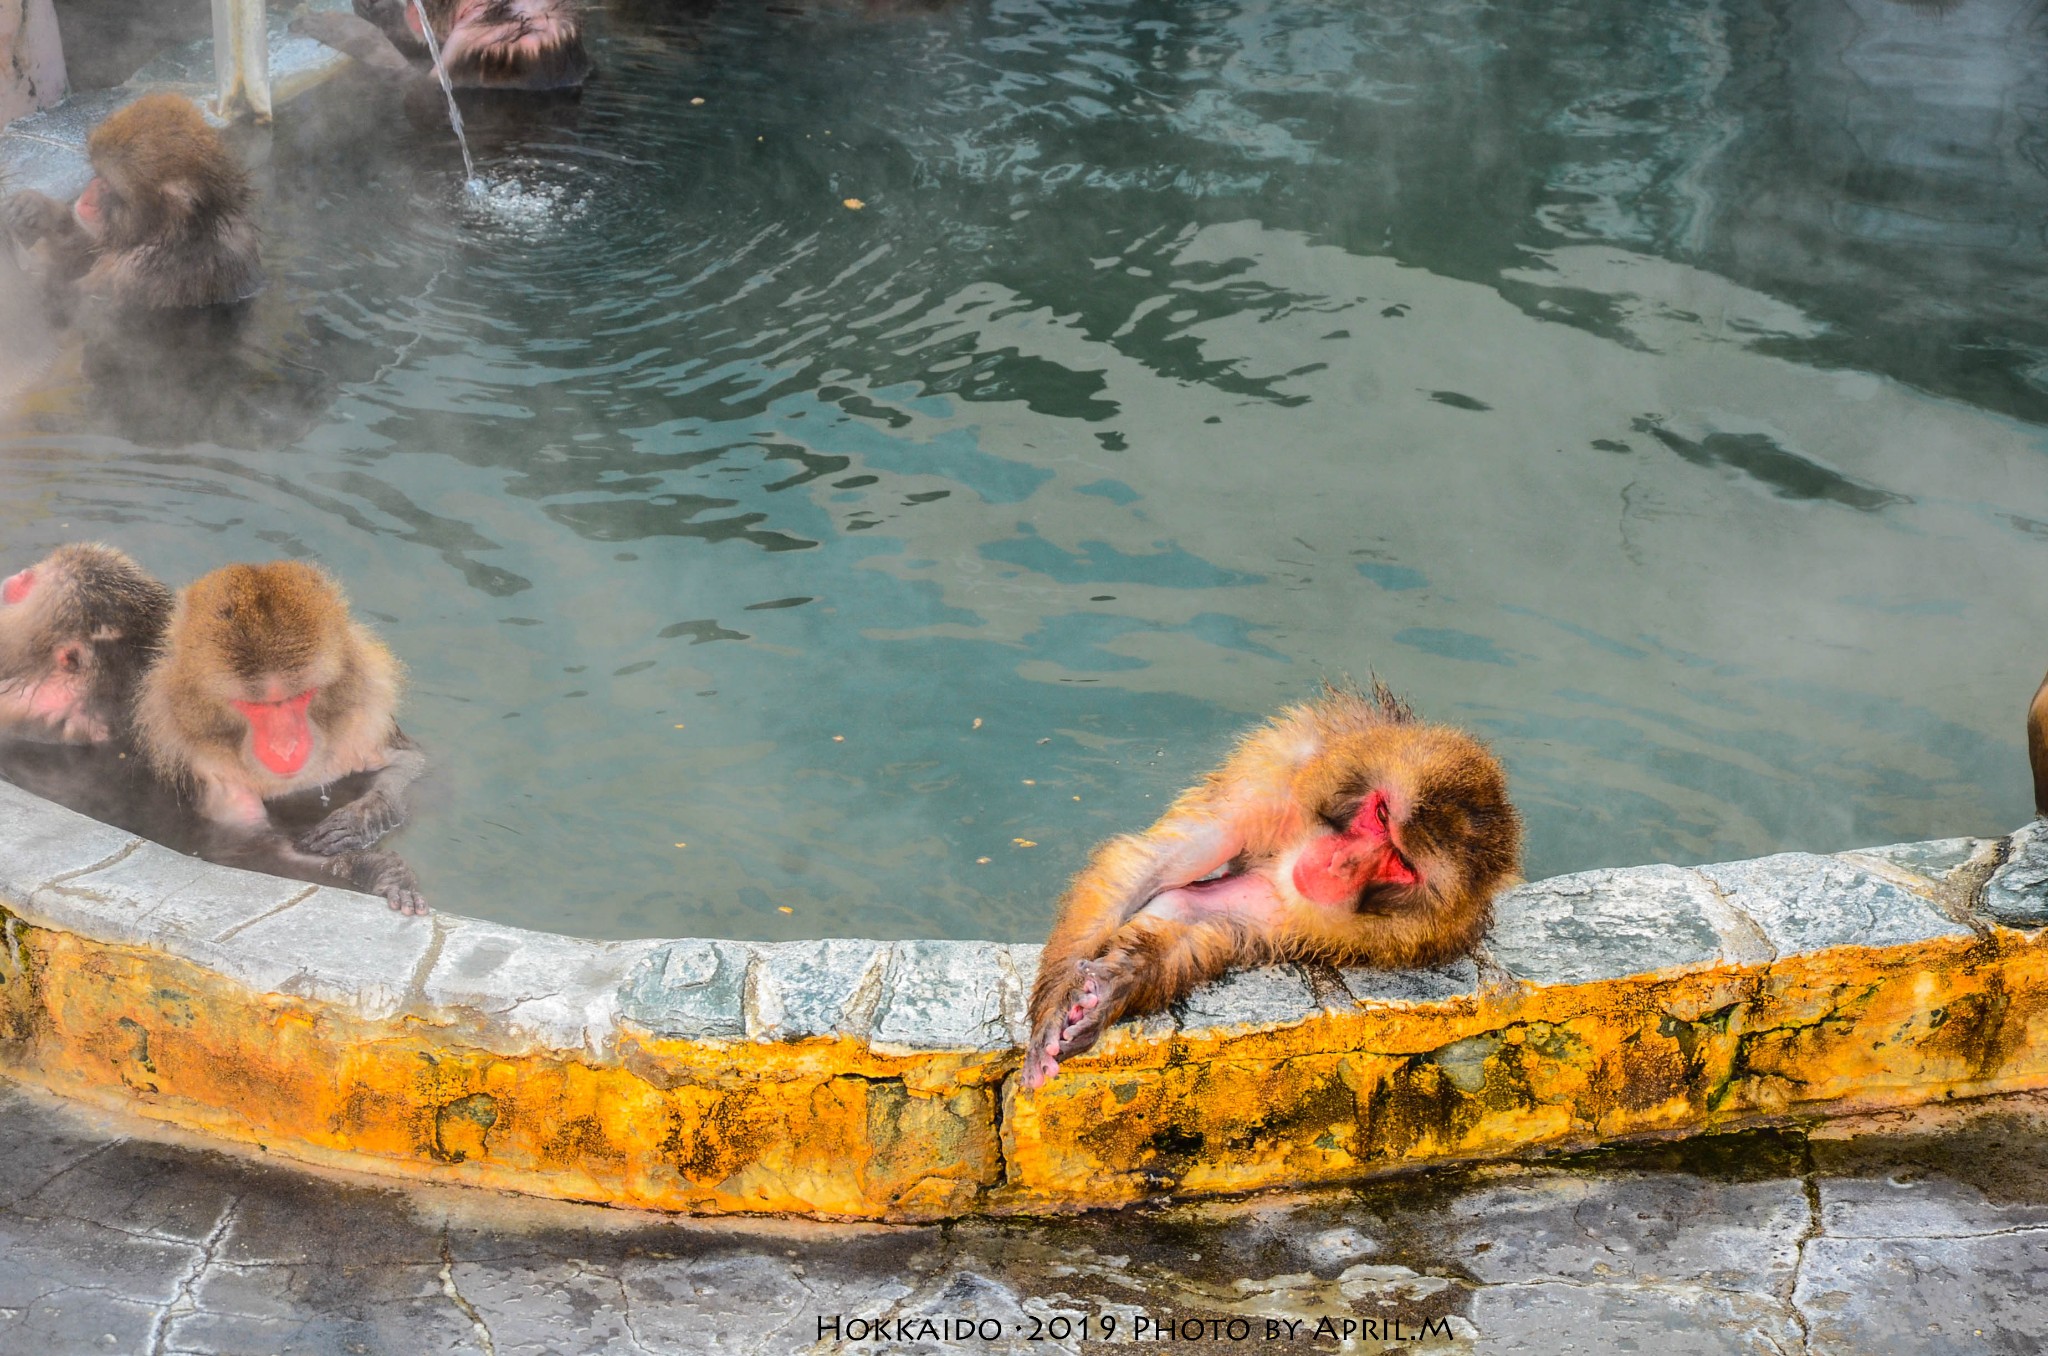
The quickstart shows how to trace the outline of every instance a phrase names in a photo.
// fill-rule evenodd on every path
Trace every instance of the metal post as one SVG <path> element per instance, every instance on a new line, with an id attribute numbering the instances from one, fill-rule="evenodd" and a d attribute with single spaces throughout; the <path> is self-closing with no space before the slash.
<path id="1" fill-rule="evenodd" d="M 231 120 L 247 118 L 266 123 L 271 119 L 272 109 L 268 62 L 268 33 L 264 0 L 211 0 L 218 93 L 217 114 Z"/>

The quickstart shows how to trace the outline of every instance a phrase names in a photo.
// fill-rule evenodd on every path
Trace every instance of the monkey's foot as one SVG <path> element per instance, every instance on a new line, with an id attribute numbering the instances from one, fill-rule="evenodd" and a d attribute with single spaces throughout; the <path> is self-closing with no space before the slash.
<path id="1" fill-rule="evenodd" d="M 332 856 L 367 849 L 403 822 L 404 815 L 390 797 L 379 790 L 372 790 L 355 801 L 334 810 L 296 840 L 300 850 L 323 856 Z"/>

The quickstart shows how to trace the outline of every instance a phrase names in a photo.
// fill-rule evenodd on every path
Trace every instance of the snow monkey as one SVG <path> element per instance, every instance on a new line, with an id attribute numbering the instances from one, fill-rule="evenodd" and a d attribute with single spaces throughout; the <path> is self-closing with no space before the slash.
<path id="1" fill-rule="evenodd" d="M 592 69 L 582 38 L 582 11 L 576 0 L 422 0 L 449 83 L 457 89 L 537 91 L 570 91 L 580 88 Z M 412 62 L 429 58 L 420 6 L 409 0 L 354 0 L 354 16 L 325 11 L 301 15 L 293 27 L 387 75 L 401 77 L 419 72 Z"/>
<path id="2" fill-rule="evenodd" d="M 1102 845 L 1067 890 L 1041 962 L 1032 997 L 1022 1087 L 1035 1090 L 1058 1072 L 1060 1061 L 1089 1049 L 1117 1019 L 1161 1009 L 1230 968 L 1296 958 L 1397 968 L 1439 963 L 1470 950 L 1489 926 L 1493 896 L 1519 876 L 1521 828 L 1500 764 L 1476 738 L 1420 719 L 1376 680 L 1369 694 L 1334 687 L 1246 735 L 1223 765 L 1182 796 L 1144 834 L 1119 836 Z"/>
<path id="3" fill-rule="evenodd" d="M 31 189 L 16 193 L 0 206 L 0 229 L 25 251 L 52 299 L 63 301 L 73 288 L 123 307 L 166 309 L 227 305 L 254 295 L 261 283 L 258 234 L 251 218 L 252 194 L 247 174 L 197 108 L 183 97 L 159 92 L 136 100 L 104 119 L 89 136 L 87 149 L 94 177 L 69 207 Z"/>
<path id="4" fill-rule="evenodd" d="M 37 741 L 101 744 L 124 733 L 135 688 L 162 634 L 173 605 L 171 591 L 118 549 L 98 544 L 78 543 L 57 547 L 37 563 L 0 581 L 0 735 Z"/>
<path id="5" fill-rule="evenodd" d="M 269 801 L 324 787 L 355 774 L 371 774 L 363 793 L 327 814 L 296 839 L 295 852 L 323 859 L 325 872 L 386 897 L 393 908 L 409 913 L 426 912 L 411 870 L 394 854 L 369 850 L 408 817 L 404 791 L 424 769 L 425 757 L 395 723 L 401 668 L 388 650 L 350 615 L 344 594 L 329 576 L 309 563 L 286 561 L 260 565 L 234 564 L 206 575 L 179 593 L 158 658 L 144 679 L 134 714 L 141 751 L 158 775 L 194 793 L 199 814 L 216 824 L 270 832 Z"/>

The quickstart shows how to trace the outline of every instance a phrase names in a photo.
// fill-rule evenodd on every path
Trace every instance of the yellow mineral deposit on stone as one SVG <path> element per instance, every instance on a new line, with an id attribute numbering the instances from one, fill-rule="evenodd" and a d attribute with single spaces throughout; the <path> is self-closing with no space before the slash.
<path id="1" fill-rule="evenodd" d="M 850 197 L 843 200 L 843 206 L 850 210 L 858 211 L 865 207 L 865 203 L 859 198 Z"/>
<path id="2" fill-rule="evenodd" d="M 1013 844 L 1020 848 L 1030 848 L 1038 845 L 1035 841 L 1019 837 L 1013 839 Z"/>

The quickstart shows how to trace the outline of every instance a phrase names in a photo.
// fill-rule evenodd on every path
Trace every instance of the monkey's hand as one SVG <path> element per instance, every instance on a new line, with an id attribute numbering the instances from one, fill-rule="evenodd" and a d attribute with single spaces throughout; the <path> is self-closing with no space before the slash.
<path id="1" fill-rule="evenodd" d="M 386 852 L 359 852 L 332 858 L 333 869 L 358 889 L 383 896 L 391 909 L 408 915 L 422 916 L 430 912 L 410 867 L 397 855 Z"/>
<path id="2" fill-rule="evenodd" d="M 70 208 L 43 194 L 32 190 L 24 190 L 11 195 L 0 207 L 0 230 L 24 248 L 32 247 L 48 237 L 65 235 L 71 227 Z"/>
<path id="3" fill-rule="evenodd" d="M 1057 1074 L 1060 1059 L 1084 1052 L 1097 1042 L 1110 1014 L 1105 1001 L 1110 992 L 1109 971 L 1102 961 L 1081 960 L 1073 964 L 1071 978 L 1055 1009 L 1033 1030 L 1020 1080 L 1024 1091 L 1036 1090 Z"/>
<path id="4" fill-rule="evenodd" d="M 398 798 L 381 788 L 373 787 L 355 800 L 333 811 L 304 833 L 296 842 L 301 851 L 327 856 L 368 849 L 406 821 L 405 808 Z"/>

